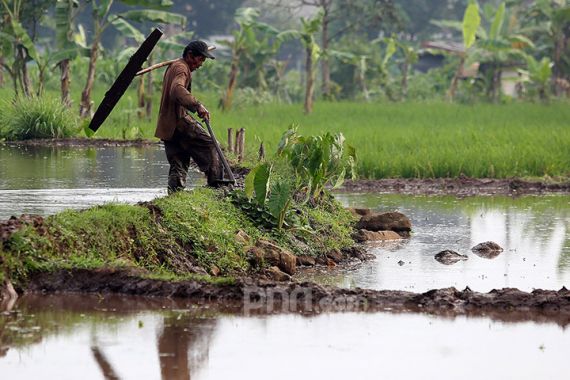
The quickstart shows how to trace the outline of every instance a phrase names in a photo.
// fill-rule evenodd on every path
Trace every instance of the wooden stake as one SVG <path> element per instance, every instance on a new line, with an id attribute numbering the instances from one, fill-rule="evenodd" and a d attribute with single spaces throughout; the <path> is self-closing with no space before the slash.
<path id="1" fill-rule="evenodd" d="M 263 142 L 262 141 L 259 148 L 258 155 L 259 161 L 261 161 L 265 160 L 265 151 Z"/>
<path id="2" fill-rule="evenodd" d="M 244 128 L 240 128 L 239 132 L 238 155 L 238 161 L 241 163 L 244 157 L 245 137 L 245 130 Z"/>
<path id="3" fill-rule="evenodd" d="M 228 128 L 227 131 L 227 140 L 228 152 L 232 153 L 233 151 L 234 153 L 233 133 L 233 129 L 232 128 Z"/>
<path id="4" fill-rule="evenodd" d="M 236 129 L 235 135 L 233 152 L 237 155 L 239 152 L 239 129 Z"/>

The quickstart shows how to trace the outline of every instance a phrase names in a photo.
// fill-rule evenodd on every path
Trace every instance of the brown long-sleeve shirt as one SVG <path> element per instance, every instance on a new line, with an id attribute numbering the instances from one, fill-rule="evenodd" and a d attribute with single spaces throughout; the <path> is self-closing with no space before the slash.
<path id="1" fill-rule="evenodd" d="M 185 61 L 181 58 L 170 65 L 164 75 L 161 101 L 156 131 L 154 135 L 162 140 L 170 140 L 174 133 L 177 123 L 182 119 L 186 117 L 186 109 L 192 112 L 196 112 L 200 104 L 190 92 L 192 76 L 191 70 Z"/>

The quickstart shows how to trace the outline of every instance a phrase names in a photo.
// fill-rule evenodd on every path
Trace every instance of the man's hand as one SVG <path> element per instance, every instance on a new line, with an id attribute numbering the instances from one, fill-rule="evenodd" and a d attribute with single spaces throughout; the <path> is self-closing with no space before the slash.
<path id="1" fill-rule="evenodd" d="M 197 113 L 199 117 L 203 120 L 209 120 L 210 118 L 210 114 L 208 110 L 201 104 L 200 105 L 197 110 Z"/>

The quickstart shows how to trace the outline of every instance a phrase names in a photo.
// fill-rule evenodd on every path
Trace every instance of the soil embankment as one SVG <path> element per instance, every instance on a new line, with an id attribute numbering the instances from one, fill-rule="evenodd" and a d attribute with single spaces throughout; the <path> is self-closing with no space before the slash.
<path id="1" fill-rule="evenodd" d="M 390 179 L 368 180 L 346 181 L 339 191 L 350 192 L 396 193 L 414 195 L 444 195 L 465 196 L 488 195 L 505 195 L 509 196 L 555 194 L 570 194 L 570 181 L 561 182 L 531 181 L 516 178 L 504 179 L 482 179 L 462 177 L 456 178 L 414 179 Z"/>
<path id="2" fill-rule="evenodd" d="M 230 307 L 235 311 L 250 314 L 259 314 L 279 312 L 301 312 L 307 314 L 341 311 L 360 311 L 419 312 L 451 317 L 459 315 L 485 316 L 504 321 L 523 321 L 554 322 L 562 326 L 570 325 L 570 291 L 563 287 L 560 291 L 536 290 L 530 293 L 510 288 L 495 290 L 488 293 L 479 293 L 467 289 L 460 291 L 454 288 L 439 289 L 421 293 L 403 291 L 355 289 L 344 289 L 319 285 L 312 283 L 279 282 L 248 278 L 237 279 L 232 283 L 220 285 L 196 281 L 167 281 L 143 278 L 138 273 L 127 270 L 83 270 L 77 269 L 44 273 L 34 276 L 25 292 L 83 292 L 103 294 L 119 293 L 128 295 L 183 298 L 197 302 L 215 302 Z"/>

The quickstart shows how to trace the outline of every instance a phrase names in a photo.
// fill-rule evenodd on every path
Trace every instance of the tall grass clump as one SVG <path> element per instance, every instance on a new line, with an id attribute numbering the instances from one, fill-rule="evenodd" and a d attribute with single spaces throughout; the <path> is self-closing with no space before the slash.
<path id="1" fill-rule="evenodd" d="M 69 137 L 77 133 L 78 129 L 78 123 L 76 117 L 56 99 L 52 99 L 36 97 L 30 98 L 19 98 L 12 102 L 5 102 L 0 105 L 0 137 L 10 141 L 36 139 L 60 138 Z"/>

